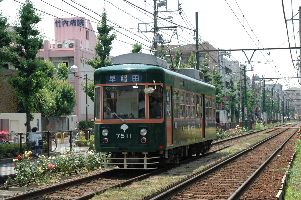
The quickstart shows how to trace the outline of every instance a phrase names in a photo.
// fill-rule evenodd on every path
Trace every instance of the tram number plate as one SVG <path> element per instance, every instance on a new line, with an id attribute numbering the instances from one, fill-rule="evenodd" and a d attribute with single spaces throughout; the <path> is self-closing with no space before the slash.
<path id="1" fill-rule="evenodd" d="M 117 138 L 118 139 L 131 139 L 131 133 L 118 133 L 116 134 Z"/>

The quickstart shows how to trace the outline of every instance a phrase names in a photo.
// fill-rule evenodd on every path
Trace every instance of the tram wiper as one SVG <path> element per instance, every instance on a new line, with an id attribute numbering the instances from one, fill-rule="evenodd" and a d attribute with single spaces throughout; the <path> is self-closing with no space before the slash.
<path id="1" fill-rule="evenodd" d="M 113 112 L 111 113 L 114 115 L 123 122 L 126 121 L 124 119 L 117 115 L 117 113 Z"/>

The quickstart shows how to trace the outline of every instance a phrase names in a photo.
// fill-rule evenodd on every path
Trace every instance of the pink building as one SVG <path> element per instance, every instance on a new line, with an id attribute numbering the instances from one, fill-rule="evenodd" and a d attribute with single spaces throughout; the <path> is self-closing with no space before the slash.
<path id="1" fill-rule="evenodd" d="M 77 73 L 70 73 L 68 78 L 70 83 L 74 86 L 76 93 L 76 104 L 73 115 L 74 113 L 77 117 L 78 122 L 79 121 L 88 119 L 89 120 L 93 119 L 94 115 L 94 110 L 93 112 L 94 105 L 88 96 L 86 104 L 86 94 L 83 89 L 83 85 L 84 87 L 87 79 L 89 81 L 93 80 L 93 76 L 94 70 L 91 66 L 87 64 L 87 61 L 95 56 L 96 35 L 91 25 L 90 21 L 84 18 L 80 17 L 75 17 L 73 18 L 58 18 L 54 19 L 55 41 L 51 42 L 46 40 L 44 42 L 43 49 L 40 49 L 38 56 L 45 59 L 50 60 L 54 65 L 58 65 L 60 63 L 65 63 L 69 68 L 74 65 L 77 66 Z"/>

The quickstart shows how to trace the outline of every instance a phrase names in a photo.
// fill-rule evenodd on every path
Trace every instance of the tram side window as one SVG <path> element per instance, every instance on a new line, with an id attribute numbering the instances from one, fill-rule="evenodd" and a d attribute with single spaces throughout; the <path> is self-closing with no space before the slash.
<path id="1" fill-rule="evenodd" d="M 195 118 L 196 117 L 195 108 L 195 97 L 194 93 L 191 97 L 191 114 L 192 118 Z"/>
<path id="2" fill-rule="evenodd" d="M 173 93 L 173 116 L 174 118 L 178 118 L 179 116 L 179 91 L 176 91 L 176 89 Z"/>
<path id="3" fill-rule="evenodd" d="M 163 98 L 163 90 L 161 86 L 156 86 L 156 88 L 149 96 L 149 112 L 150 118 L 162 118 Z"/>
<path id="4" fill-rule="evenodd" d="M 210 110 L 209 106 L 210 102 L 209 103 L 210 99 L 206 97 L 205 98 L 205 117 L 207 122 L 210 118 Z"/>
<path id="5" fill-rule="evenodd" d="M 184 97 L 185 93 L 181 92 L 180 95 L 180 117 L 185 117 L 185 103 L 184 99 L 186 99 Z"/>
<path id="6" fill-rule="evenodd" d="M 100 87 L 95 87 L 95 99 L 94 97 L 95 101 L 95 117 L 96 119 L 100 119 Z"/>
<path id="7" fill-rule="evenodd" d="M 191 117 L 191 111 L 190 107 L 191 101 L 190 95 L 188 92 L 186 95 L 186 117 Z"/>
<path id="8" fill-rule="evenodd" d="M 195 106 L 196 110 L 196 117 L 200 117 L 200 104 L 199 100 L 200 100 L 198 95 L 196 95 L 195 98 L 196 102 Z"/>
<path id="9" fill-rule="evenodd" d="M 203 116 L 203 98 L 201 95 L 199 98 L 199 103 L 200 101 L 199 105 L 200 104 L 199 108 L 200 110 L 200 115 L 199 115 L 201 119 Z"/>

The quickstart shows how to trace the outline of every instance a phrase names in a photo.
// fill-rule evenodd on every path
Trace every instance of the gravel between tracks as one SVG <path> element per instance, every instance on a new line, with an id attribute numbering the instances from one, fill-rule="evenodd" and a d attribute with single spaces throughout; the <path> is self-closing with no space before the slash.
<path id="1" fill-rule="evenodd" d="M 298 136 L 296 134 L 285 146 L 272 161 L 268 166 L 262 173 L 252 184 L 248 190 L 248 192 L 244 194 L 241 198 L 246 200 L 249 199 L 277 199 L 275 198 L 280 188 L 282 181 L 282 179 L 288 169 L 293 153 L 294 155 L 296 141 Z"/>
<path id="2" fill-rule="evenodd" d="M 253 134 L 235 141 L 235 144 L 233 141 L 233 146 L 227 148 L 219 152 L 206 156 L 188 164 L 184 164 L 169 171 L 165 173 L 159 175 L 153 176 L 145 180 L 136 182 L 126 187 L 117 189 L 109 190 L 104 193 L 94 197 L 93 200 L 106 200 L 108 199 L 113 200 L 132 199 L 130 200 L 142 199 L 171 185 L 183 179 L 203 170 L 210 165 L 219 161 L 230 155 L 250 146 L 263 139 L 271 135 L 270 133 L 266 133 L 262 132 L 264 133 Z"/>
<path id="3" fill-rule="evenodd" d="M 252 173 L 280 146 L 295 130 L 289 130 L 270 140 L 248 152 L 242 156 L 228 163 L 224 166 L 204 177 L 186 188 L 179 193 L 172 197 L 172 199 L 180 200 L 187 199 L 206 199 L 210 200 L 221 199 L 228 199 L 232 193 L 236 191 L 236 190 L 243 182 L 249 178 Z M 264 184 L 269 184 L 268 179 Z M 252 196 L 250 199 L 254 199 Z M 265 199 L 260 197 L 259 199 Z"/>

